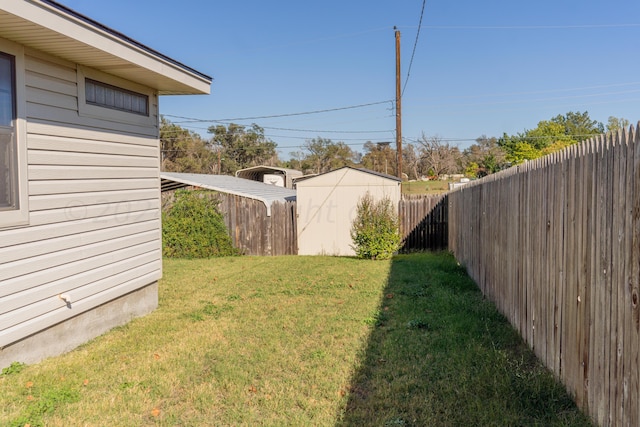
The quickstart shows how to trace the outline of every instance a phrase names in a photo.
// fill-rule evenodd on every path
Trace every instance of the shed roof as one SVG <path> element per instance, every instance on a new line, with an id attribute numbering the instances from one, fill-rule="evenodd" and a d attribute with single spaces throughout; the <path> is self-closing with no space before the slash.
<path id="1" fill-rule="evenodd" d="M 0 36 L 75 63 L 98 69 L 122 78 L 139 83 L 157 90 L 161 95 L 174 94 L 206 94 L 210 93 L 211 78 L 138 42 L 75 11 L 52 0 L 0 0 Z"/>
<path id="2" fill-rule="evenodd" d="M 271 216 L 271 205 L 275 202 L 279 202 L 292 201 L 296 199 L 296 191 L 251 180 L 223 175 L 212 175 L 202 174 L 180 173 L 160 172 L 162 191 L 167 191 L 188 186 L 194 186 L 198 187 L 248 198 L 258 200 L 264 203 L 267 209 L 267 216 Z"/>
<path id="3" fill-rule="evenodd" d="M 346 166 L 326 172 L 320 174 L 303 176 L 298 178 L 296 181 L 298 183 L 304 181 L 308 181 L 329 174 L 334 173 L 343 169 L 349 169 L 369 174 L 387 179 L 398 182 L 403 182 L 400 178 L 394 176 L 379 172 L 374 171 L 364 168 L 357 168 L 349 166 Z"/>

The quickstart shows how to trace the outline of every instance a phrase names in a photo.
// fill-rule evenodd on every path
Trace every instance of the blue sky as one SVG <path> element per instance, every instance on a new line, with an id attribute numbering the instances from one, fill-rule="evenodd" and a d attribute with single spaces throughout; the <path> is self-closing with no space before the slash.
<path id="1" fill-rule="evenodd" d="M 479 137 L 512 134 L 536 127 L 538 122 L 571 111 L 588 111 L 592 119 L 606 123 L 609 116 L 624 118 L 635 124 L 640 118 L 640 2 L 636 0 L 551 0 L 525 1 L 503 0 L 427 0 L 417 42 L 423 0 L 327 0 L 312 2 L 296 0 L 181 0 L 57 0 L 63 4 L 214 78 L 211 95 L 162 97 L 160 112 L 176 123 L 205 135 L 207 127 L 230 119 L 239 124 L 257 123 L 265 129 L 265 135 L 277 143 L 281 158 L 286 159 L 307 140 L 319 137 L 344 142 L 360 152 L 365 141 L 395 141 L 395 117 L 391 100 L 395 100 L 395 25 L 401 32 L 402 83 L 405 88 L 402 100 L 402 134 L 406 143 L 412 143 L 423 135 L 440 137 L 463 149 Z M 210 121 L 189 124 L 176 116 Z M 333 109 L 341 110 L 314 114 L 298 114 Z M 238 120 L 277 115 L 284 117 Z"/>

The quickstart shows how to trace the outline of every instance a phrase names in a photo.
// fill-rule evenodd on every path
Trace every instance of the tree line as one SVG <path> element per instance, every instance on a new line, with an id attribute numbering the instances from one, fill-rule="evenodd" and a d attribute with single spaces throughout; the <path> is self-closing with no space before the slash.
<path id="1" fill-rule="evenodd" d="M 362 167 L 382 173 L 397 176 L 397 153 L 393 143 L 387 142 L 365 142 L 362 153 L 343 142 L 319 137 L 305 141 L 300 150 L 290 153 L 290 160 L 278 159 L 277 144 L 264 135 L 264 129 L 255 124 L 245 126 L 237 124 L 217 125 L 207 128 L 211 138 L 205 138 L 162 117 L 160 125 L 162 171 L 234 175 L 237 170 L 248 167 L 261 165 L 282 167 L 300 170 L 306 174 L 319 174 L 344 166 Z M 402 154 L 403 171 L 407 179 L 436 178 L 448 174 L 463 174 L 470 178 L 481 177 L 520 163 L 537 158 L 581 142 L 596 135 L 629 127 L 629 120 L 610 116 L 606 125 L 591 119 L 586 112 L 569 112 L 538 123 L 537 127 L 512 135 L 504 134 L 500 137 L 479 136 L 470 147 L 462 149 L 438 136 L 428 136 L 424 133 L 414 142 L 404 144 Z"/>

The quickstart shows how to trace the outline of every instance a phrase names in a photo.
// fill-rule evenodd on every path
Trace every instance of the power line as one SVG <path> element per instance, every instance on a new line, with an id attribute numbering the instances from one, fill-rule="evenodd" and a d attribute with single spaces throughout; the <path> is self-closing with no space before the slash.
<path id="1" fill-rule="evenodd" d="M 287 128 L 264 126 L 260 126 L 262 129 L 277 130 L 294 132 L 317 133 L 328 133 L 351 134 L 356 134 L 360 133 L 364 134 L 375 133 L 383 133 L 394 132 L 394 129 L 380 130 L 331 130 L 309 129 Z M 204 127 L 188 126 L 191 129 L 197 129 L 208 130 L 209 128 Z M 198 120 L 197 118 L 192 120 Z"/>
<path id="2" fill-rule="evenodd" d="M 519 26 L 515 25 L 505 26 L 459 26 L 454 25 L 450 26 L 442 25 L 436 25 L 424 26 L 428 29 L 443 30 L 536 30 L 559 29 L 595 29 L 618 28 L 629 28 L 640 27 L 640 23 L 629 23 L 625 24 L 595 24 L 573 25 L 523 25 Z M 403 28 L 414 28 L 416 27 L 404 26 Z"/>
<path id="3" fill-rule="evenodd" d="M 401 94 L 403 96 L 407 85 L 409 80 L 411 70 L 414 58 L 419 37 L 423 19 L 424 11 L 426 3 L 426 0 L 423 0 L 422 8 L 419 21 L 418 28 L 415 40 L 411 57 L 405 81 Z"/>
<path id="4" fill-rule="evenodd" d="M 523 104 L 531 104 L 539 102 L 543 102 L 563 100 L 594 98 L 602 96 L 621 95 L 640 92 L 640 89 L 631 89 L 623 91 L 618 91 L 578 95 L 549 97 L 530 99 L 509 100 L 485 102 L 461 103 L 446 103 L 442 102 L 431 104 L 412 104 L 425 107 L 442 109 L 444 107 L 462 107 L 477 106 L 500 105 Z M 616 102 L 620 102 L 619 98 Z"/>
<path id="5" fill-rule="evenodd" d="M 435 98 L 431 97 L 430 100 L 439 100 L 470 99 L 483 98 L 506 97 L 514 96 L 533 95 L 549 93 L 564 92 L 581 91 L 616 87 L 633 86 L 640 85 L 640 82 L 628 82 L 626 83 L 618 83 L 602 85 L 595 85 L 579 87 L 550 89 L 531 91 L 514 92 L 494 93 L 483 93 L 476 95 L 452 96 L 444 98 Z M 602 93 L 602 95 L 608 95 L 608 93 Z"/>
<path id="6" fill-rule="evenodd" d="M 285 128 L 265 126 L 260 126 L 261 129 L 276 130 L 294 132 L 317 133 L 321 134 L 324 133 L 351 134 L 362 134 L 381 133 L 385 133 L 394 132 L 394 129 L 380 130 L 331 130 L 309 129 Z M 208 130 L 208 127 L 201 127 L 188 125 L 184 125 L 182 129 L 198 133 L 191 129 L 204 130 Z M 179 133 L 181 130 L 176 130 L 171 132 Z M 200 119 L 193 118 L 191 120 L 197 121 Z M 182 122 L 170 122 L 173 123 L 184 123 Z"/>
<path id="7" fill-rule="evenodd" d="M 285 128 L 273 127 L 261 126 L 262 129 L 278 130 L 296 132 L 303 132 L 326 133 L 344 133 L 348 134 L 353 133 L 366 133 L 364 134 L 373 133 L 382 133 L 393 132 L 393 129 L 389 130 L 373 130 L 369 131 L 363 130 L 350 130 L 352 131 L 346 130 L 345 131 L 339 130 L 315 130 L 305 129 Z"/>
<path id="8" fill-rule="evenodd" d="M 218 122 L 241 121 L 264 119 L 288 117 L 296 116 L 317 114 L 352 109 L 362 108 L 370 106 L 393 102 L 393 100 L 384 100 L 386 101 L 381 101 L 363 104 L 328 109 L 303 112 L 281 114 L 249 117 L 218 119 L 191 119 L 187 117 L 171 115 L 165 115 L 167 116 L 187 120 L 180 122 L 173 122 L 176 123 L 203 122 Z"/>
<path id="9" fill-rule="evenodd" d="M 337 139 L 338 142 L 351 141 L 361 141 L 355 144 L 354 145 L 362 144 L 366 142 L 377 142 L 388 141 L 390 138 L 341 138 Z M 304 141 L 313 139 L 316 137 L 298 136 L 281 135 L 269 134 L 264 134 L 263 137 L 271 139 L 287 139 L 300 140 Z M 190 139 L 195 141 L 192 135 L 185 135 L 177 131 L 163 131 L 163 137 L 167 137 L 182 136 Z M 200 137 L 200 140 L 205 141 L 208 139 L 206 138 Z"/>

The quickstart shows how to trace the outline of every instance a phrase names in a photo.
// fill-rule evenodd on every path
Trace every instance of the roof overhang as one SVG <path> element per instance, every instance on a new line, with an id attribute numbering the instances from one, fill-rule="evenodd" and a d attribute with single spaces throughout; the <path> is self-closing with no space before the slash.
<path id="1" fill-rule="evenodd" d="M 160 95 L 179 94 L 209 94 L 212 78 L 182 64 L 118 32 L 51 0 L 0 0 L 0 37 L 2 37 L 75 63 L 94 68 L 157 90 Z"/>

